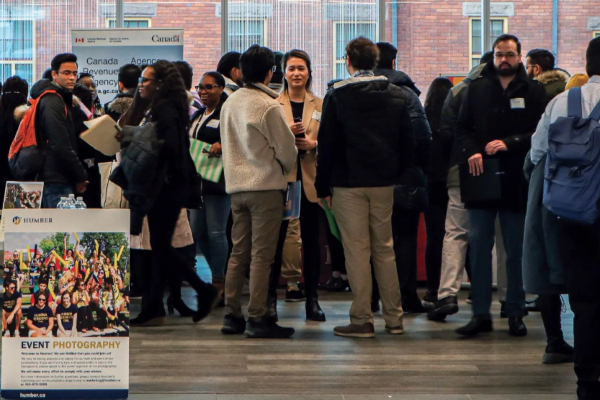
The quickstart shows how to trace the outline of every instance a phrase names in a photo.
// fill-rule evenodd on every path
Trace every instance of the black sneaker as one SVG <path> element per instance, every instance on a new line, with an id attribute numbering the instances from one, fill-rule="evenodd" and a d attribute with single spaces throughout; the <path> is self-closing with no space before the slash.
<path id="1" fill-rule="evenodd" d="M 528 332 L 526 327 L 523 321 L 523 317 L 519 316 L 508 317 L 509 321 L 509 334 L 512 336 L 526 336 Z"/>
<path id="2" fill-rule="evenodd" d="M 295 332 L 294 328 L 281 327 L 274 322 L 266 318 L 262 318 L 261 322 L 258 322 L 252 318 L 248 318 L 244 334 L 246 338 L 290 338 Z"/>
<path id="3" fill-rule="evenodd" d="M 237 317 L 230 314 L 224 315 L 223 325 L 221 329 L 222 333 L 227 335 L 240 334 L 244 333 L 246 325 L 246 321 L 243 316 Z"/>
<path id="4" fill-rule="evenodd" d="M 546 364 L 573 363 L 574 361 L 574 348 L 567 343 L 563 340 L 556 343 L 548 344 L 546 348 L 545 353 L 543 357 L 543 363 Z"/>
<path id="5" fill-rule="evenodd" d="M 296 302 L 305 301 L 306 297 L 303 291 L 301 290 L 288 287 L 286 294 L 285 302 Z"/>
<path id="6" fill-rule="evenodd" d="M 434 321 L 443 321 L 448 315 L 452 315 L 457 313 L 459 309 L 456 296 L 449 296 L 442 299 L 435 303 L 434 309 L 427 314 L 427 318 Z"/>
<path id="7" fill-rule="evenodd" d="M 345 280 L 341 277 L 336 278 L 332 277 L 327 283 L 326 285 L 327 291 L 332 292 L 342 292 L 349 288 L 349 284 L 347 279 Z"/>
<path id="8" fill-rule="evenodd" d="M 489 332 L 493 332 L 493 326 L 491 318 L 489 317 L 474 316 L 468 324 L 456 330 L 456 334 L 457 333 L 464 336 L 476 336 L 481 333 Z"/>
<path id="9" fill-rule="evenodd" d="M 434 309 L 435 308 L 435 304 L 438 300 L 437 292 L 431 291 L 427 291 L 427 292 L 423 299 L 422 303 L 424 307 L 430 310 Z"/>

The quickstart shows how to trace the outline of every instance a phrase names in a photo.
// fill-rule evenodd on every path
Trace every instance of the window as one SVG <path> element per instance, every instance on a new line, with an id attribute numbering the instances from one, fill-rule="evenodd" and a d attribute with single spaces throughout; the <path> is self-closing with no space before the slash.
<path id="1" fill-rule="evenodd" d="M 471 68 L 477 65 L 479 65 L 481 56 L 482 35 L 481 22 L 481 18 L 470 18 L 470 52 L 469 50 L 470 57 L 469 59 Z M 508 22 L 507 18 L 491 18 L 491 41 L 493 42 L 498 37 L 508 31 Z"/>
<path id="2" fill-rule="evenodd" d="M 11 76 L 18 75 L 30 83 L 34 82 L 34 70 L 35 56 L 34 52 L 35 44 L 35 36 L 34 21 L 30 20 L 2 20 L 0 24 L 0 79 L 2 82 Z"/>
<path id="3" fill-rule="evenodd" d="M 124 28 L 147 28 L 151 27 L 151 18 L 124 18 Z M 106 27 L 111 28 L 116 28 L 116 18 L 107 18 Z"/>
<path id="4" fill-rule="evenodd" d="M 345 53 L 345 47 L 349 41 L 359 36 L 364 36 L 376 42 L 377 40 L 377 26 L 376 22 L 364 22 L 359 23 L 353 22 L 336 22 L 334 25 L 335 38 L 334 36 L 334 55 L 335 59 L 334 66 L 334 79 L 344 79 L 349 77 L 346 67 L 346 63 L 344 59 Z"/>
<path id="5" fill-rule="evenodd" d="M 593 33 L 593 38 L 600 37 L 600 31 L 596 31 L 594 32 Z"/>
<path id="6" fill-rule="evenodd" d="M 261 46 L 266 46 L 266 33 L 265 20 L 231 19 L 228 22 L 228 51 L 237 51 L 242 53 L 255 43 Z"/>

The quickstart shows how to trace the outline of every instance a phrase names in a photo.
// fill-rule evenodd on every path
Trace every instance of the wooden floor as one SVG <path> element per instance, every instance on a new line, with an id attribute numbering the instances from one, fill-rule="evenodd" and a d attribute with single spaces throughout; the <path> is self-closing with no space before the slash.
<path id="1" fill-rule="evenodd" d="M 160 399 L 242 400 L 316 399 L 371 400 L 395 399 L 410 400 L 505 400 L 538 399 L 550 400 L 575 399 L 575 378 L 572 364 L 551 366 L 543 365 L 541 360 L 545 345 L 545 336 L 539 312 L 524 319 L 530 331 L 526 338 L 514 338 L 508 335 L 507 319 L 499 320 L 499 304 L 494 302 L 495 332 L 473 339 L 460 339 L 453 330 L 469 321 L 471 308 L 464 300 L 467 292 L 461 292 L 459 314 L 450 317 L 446 323 L 431 322 L 423 315 L 406 315 L 404 322 L 406 333 L 401 336 L 391 336 L 384 331 L 384 322 L 380 314 L 376 315 L 376 339 L 351 339 L 333 336 L 333 326 L 347 324 L 351 293 L 331 294 L 322 292 L 321 305 L 327 316 L 326 323 L 304 322 L 304 303 L 287 303 L 279 301 L 280 325 L 295 327 L 296 333 L 291 340 L 250 340 L 240 336 L 224 336 L 219 334 L 224 310 L 220 308 L 205 320 L 195 325 L 188 319 L 172 316 L 165 327 L 131 329 L 130 388 L 133 399 Z M 572 343 L 572 313 L 563 313 L 563 327 L 568 341 Z M 192 292 L 186 288 L 184 296 L 189 305 L 193 301 Z M 134 304 L 131 311 L 134 316 L 140 307 Z"/>

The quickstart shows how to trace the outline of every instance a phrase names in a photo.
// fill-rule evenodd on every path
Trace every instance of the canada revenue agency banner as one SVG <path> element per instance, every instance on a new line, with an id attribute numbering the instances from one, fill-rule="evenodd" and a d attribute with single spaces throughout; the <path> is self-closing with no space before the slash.
<path id="1" fill-rule="evenodd" d="M 72 39 L 72 52 L 78 56 L 78 71 L 90 73 L 96 83 L 99 96 L 102 104 L 112 100 L 118 92 L 118 69 L 125 64 L 151 64 L 160 59 L 175 61 L 183 60 L 184 29 L 127 28 L 119 29 L 75 29 L 71 31 Z"/>
<path id="2" fill-rule="evenodd" d="M 39 398 L 50 399 L 127 399 L 129 384 L 129 265 L 130 255 L 129 210 L 36 210 L 8 209 L 3 214 L 6 224 L 4 251 L 5 262 L 3 303 L 1 397 L 8 399 Z"/>

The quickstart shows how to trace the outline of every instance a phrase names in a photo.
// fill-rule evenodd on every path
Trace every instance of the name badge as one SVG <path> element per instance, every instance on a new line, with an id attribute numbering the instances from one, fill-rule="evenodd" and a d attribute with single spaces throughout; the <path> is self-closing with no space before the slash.
<path id="1" fill-rule="evenodd" d="M 321 118 L 321 112 L 319 112 L 315 110 L 312 115 L 312 119 L 314 119 L 320 122 Z"/>
<path id="2" fill-rule="evenodd" d="M 212 128 L 219 128 L 219 122 L 221 121 L 213 119 L 208 122 L 206 126 Z"/>
<path id="3" fill-rule="evenodd" d="M 513 98 L 515 99 L 510 99 L 511 110 L 512 109 L 524 109 L 525 107 L 525 103 L 524 98 Z"/>

